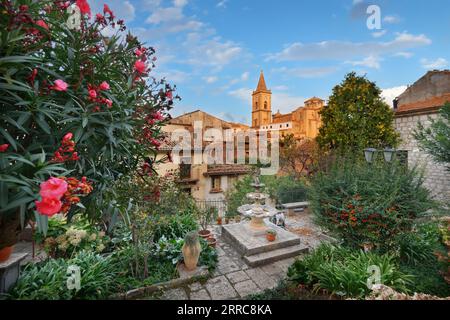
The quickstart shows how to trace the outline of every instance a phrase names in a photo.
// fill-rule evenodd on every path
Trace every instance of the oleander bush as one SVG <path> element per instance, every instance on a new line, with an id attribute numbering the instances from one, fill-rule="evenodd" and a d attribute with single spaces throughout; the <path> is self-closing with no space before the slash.
<path id="1" fill-rule="evenodd" d="M 81 199 L 73 197 L 71 203 L 77 204 L 63 211 L 70 217 L 76 213 L 83 212 L 93 219 L 101 215 L 104 207 L 111 200 L 102 196 L 116 179 L 139 168 L 148 175 L 155 163 L 149 160 L 163 140 L 161 128 L 174 99 L 174 88 L 164 81 L 155 80 L 150 74 L 156 60 L 154 49 L 146 46 L 130 33 L 126 34 L 124 22 L 117 19 L 107 6 L 92 19 L 88 1 L 18 0 L 6 0 L 1 2 L 0 31 L 0 86 L 2 93 L 0 97 L 0 206 L 0 248 L 13 244 L 21 225 L 34 217 L 35 201 L 39 199 L 39 185 L 51 177 L 69 176 L 89 182 L 93 187 Z M 60 204 L 57 199 L 41 199 L 50 210 L 41 209 L 40 214 L 53 215 Z M 105 29 L 116 31 L 112 36 L 105 36 Z M 74 10 L 81 10 L 81 15 L 73 19 Z"/>

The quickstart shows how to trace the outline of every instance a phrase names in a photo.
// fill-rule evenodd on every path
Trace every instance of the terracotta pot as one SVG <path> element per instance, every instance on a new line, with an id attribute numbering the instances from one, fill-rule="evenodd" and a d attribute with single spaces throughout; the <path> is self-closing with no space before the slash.
<path id="1" fill-rule="evenodd" d="M 217 220 L 217 225 L 222 225 L 222 217 L 218 217 Z"/>
<path id="2" fill-rule="evenodd" d="M 199 236 L 204 239 L 205 239 L 205 240 L 211 236 L 211 231 L 209 230 L 202 230 L 198 232 Z"/>
<path id="3" fill-rule="evenodd" d="M 9 246 L 2 249 L 0 249 L 0 263 L 3 262 L 7 261 L 11 255 L 13 251 L 13 246 Z"/>
<path id="4" fill-rule="evenodd" d="M 267 240 L 270 242 L 272 242 L 276 240 L 276 236 L 275 234 L 271 234 L 267 233 L 266 236 Z"/>
<path id="5" fill-rule="evenodd" d="M 182 248 L 182 252 L 185 266 L 188 271 L 196 270 L 201 250 L 201 246 L 199 241 L 197 241 L 195 245 L 188 245 L 184 244 Z"/>
<path id="6" fill-rule="evenodd" d="M 225 224 L 229 224 L 229 218 L 225 218 Z"/>
<path id="7" fill-rule="evenodd" d="M 215 248 L 217 243 L 217 240 L 213 237 L 211 237 L 207 239 L 208 245 L 213 248 Z"/>

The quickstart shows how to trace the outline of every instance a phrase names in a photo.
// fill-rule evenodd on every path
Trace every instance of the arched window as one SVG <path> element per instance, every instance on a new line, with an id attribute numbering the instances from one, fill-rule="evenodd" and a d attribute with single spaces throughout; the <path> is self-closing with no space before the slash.
<path id="1" fill-rule="evenodd" d="M 265 101 L 264 104 L 264 109 L 267 109 L 267 101 Z"/>
<path id="2" fill-rule="evenodd" d="M 255 102 L 255 106 L 257 110 L 258 108 L 258 102 Z"/>

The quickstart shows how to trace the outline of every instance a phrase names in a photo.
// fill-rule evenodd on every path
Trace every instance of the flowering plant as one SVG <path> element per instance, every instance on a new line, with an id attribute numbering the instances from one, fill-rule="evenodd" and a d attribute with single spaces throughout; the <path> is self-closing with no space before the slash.
<path id="1" fill-rule="evenodd" d="M 89 231 L 71 226 L 65 233 L 55 237 L 47 237 L 44 242 L 44 249 L 52 258 L 69 257 L 78 252 L 84 250 L 100 253 L 104 251 L 109 240 L 108 239 L 103 231 Z"/>
<path id="2" fill-rule="evenodd" d="M 414 169 L 408 169 L 397 163 L 386 164 L 382 163 L 374 163 L 370 165 L 365 162 L 360 162 L 348 158 L 338 159 L 329 171 L 318 174 L 313 180 L 312 185 L 308 193 L 310 197 L 312 210 L 320 224 L 328 229 L 343 240 L 344 244 L 356 248 L 373 247 L 382 251 L 389 251 L 398 247 L 399 235 L 410 232 L 416 219 L 425 215 L 429 209 L 433 208 L 433 202 L 430 197 L 428 190 L 424 188 L 422 176 Z"/>
<path id="3" fill-rule="evenodd" d="M 93 15 L 87 0 L 68 1 L 52 0 L 33 1 L 29 0 L 3 0 L 0 5 L 0 29 L 2 40 L 0 44 L 0 87 L 2 91 L 0 98 L 0 221 L 0 248 L 15 243 L 21 225 L 34 216 L 33 212 L 37 208 L 39 224 L 44 228 L 46 223 L 46 216 L 62 210 L 71 216 L 78 212 L 77 207 L 85 208 L 85 213 L 93 217 L 100 212 L 104 193 L 110 183 L 122 175 L 134 171 L 150 153 L 155 153 L 161 141 L 161 128 L 175 99 L 173 88 L 163 80 L 158 81 L 150 75 L 156 61 L 154 48 L 145 46 L 130 34 L 124 35 L 125 23 L 117 18 L 106 4 L 103 12 Z M 54 190 L 48 189 L 44 181 L 59 186 Z M 104 35 L 106 30 L 116 30 L 116 34 L 109 36 Z M 44 195 L 51 192 L 51 197 Z"/>

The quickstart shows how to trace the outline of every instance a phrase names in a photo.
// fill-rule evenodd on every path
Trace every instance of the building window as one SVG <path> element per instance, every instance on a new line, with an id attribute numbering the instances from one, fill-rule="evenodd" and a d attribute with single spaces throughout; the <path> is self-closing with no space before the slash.
<path id="1" fill-rule="evenodd" d="M 286 127 L 289 127 L 289 124 L 286 124 Z"/>
<path id="2" fill-rule="evenodd" d="M 282 125 L 280 125 L 280 128 L 282 128 Z"/>
<path id="3" fill-rule="evenodd" d="M 215 176 L 211 177 L 211 193 L 217 193 L 222 192 L 221 187 L 221 177 L 219 176 Z"/>
<path id="4" fill-rule="evenodd" d="M 255 106 L 257 110 L 258 108 L 258 102 L 255 102 Z"/>
<path id="5" fill-rule="evenodd" d="M 270 129 L 272 129 L 272 126 L 270 126 Z"/>
<path id="6" fill-rule="evenodd" d="M 191 177 L 191 164 L 180 163 L 180 179 L 184 180 L 186 179 L 190 179 Z"/>
<path id="7" fill-rule="evenodd" d="M 396 151 L 396 156 L 399 162 L 403 167 L 408 168 L 408 151 L 406 150 L 400 150 Z"/>

